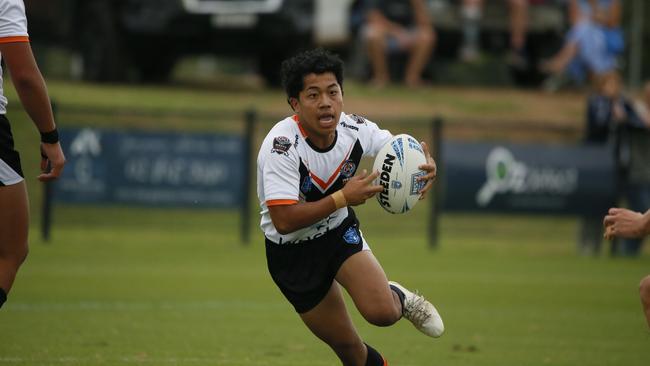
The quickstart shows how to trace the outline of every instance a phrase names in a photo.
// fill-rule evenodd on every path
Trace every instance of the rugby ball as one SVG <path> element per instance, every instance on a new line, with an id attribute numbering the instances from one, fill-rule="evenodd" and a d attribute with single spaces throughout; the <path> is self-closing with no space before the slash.
<path id="1" fill-rule="evenodd" d="M 375 183 L 383 187 L 383 191 L 376 195 L 379 204 L 387 211 L 394 214 L 404 213 L 413 208 L 420 198 L 420 191 L 426 182 L 416 180 L 421 176 L 426 175 L 425 171 L 417 168 L 427 162 L 421 145 L 415 138 L 406 134 L 401 134 L 393 137 L 386 145 L 381 148 L 375 158 L 373 170 L 380 173 Z"/>

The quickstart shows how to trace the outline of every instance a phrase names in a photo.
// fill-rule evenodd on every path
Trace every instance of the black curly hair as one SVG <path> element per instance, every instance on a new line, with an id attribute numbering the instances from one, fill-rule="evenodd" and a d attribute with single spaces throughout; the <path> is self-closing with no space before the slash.
<path id="1" fill-rule="evenodd" d="M 290 98 L 298 98 L 300 92 L 304 87 L 304 77 L 312 73 L 317 74 L 332 72 L 335 76 L 339 85 L 343 90 L 343 61 L 336 55 L 322 48 L 315 49 L 302 52 L 284 61 L 281 66 L 281 73 L 282 83 L 287 95 L 287 100 L 289 103 Z"/>

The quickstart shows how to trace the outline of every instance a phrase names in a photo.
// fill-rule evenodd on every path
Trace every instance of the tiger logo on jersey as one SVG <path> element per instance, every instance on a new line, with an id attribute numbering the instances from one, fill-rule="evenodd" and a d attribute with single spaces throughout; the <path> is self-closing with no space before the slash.
<path id="1" fill-rule="evenodd" d="M 348 116 L 358 124 L 366 124 L 366 119 L 363 117 L 356 114 L 351 114 Z"/>
<path id="2" fill-rule="evenodd" d="M 287 137 L 283 136 L 278 136 L 280 137 L 275 137 L 273 141 L 273 147 L 271 151 L 272 153 L 276 153 L 280 155 L 283 155 L 288 156 L 288 152 L 292 145 L 291 141 Z"/>

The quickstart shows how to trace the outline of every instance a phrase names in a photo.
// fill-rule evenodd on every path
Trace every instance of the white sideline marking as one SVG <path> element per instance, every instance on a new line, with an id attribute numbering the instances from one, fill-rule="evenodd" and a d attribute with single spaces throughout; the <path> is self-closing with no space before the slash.
<path id="1" fill-rule="evenodd" d="M 127 357 L 111 359 L 104 359 L 100 360 L 93 358 L 88 358 L 66 357 L 47 359 L 12 357 L 0 357 L 0 363 L 23 363 L 32 362 L 38 364 L 58 363 L 63 364 L 79 364 L 88 365 L 96 363 L 114 362 L 138 364 L 196 364 L 194 363 L 221 365 L 238 363 L 233 360 L 230 361 L 221 359 L 205 358 L 163 358 L 149 359 L 142 357 Z"/>
<path id="2" fill-rule="evenodd" d="M 219 309 L 268 309 L 272 308 L 277 309 L 288 307 L 288 304 L 281 302 L 222 301 L 184 302 L 129 302 L 125 301 L 117 302 L 113 301 L 109 302 L 97 301 L 83 301 L 79 302 L 50 302 L 46 303 L 12 302 L 7 304 L 3 310 L 10 311 L 32 312 L 82 310 L 90 311 L 101 310 L 131 310 L 138 311 L 161 310 L 186 310 Z"/>
<path id="3" fill-rule="evenodd" d="M 220 365 L 220 366 L 233 365 L 241 365 L 243 360 L 228 360 L 213 358 L 160 358 L 150 359 L 138 357 L 126 357 L 111 359 L 105 359 L 99 360 L 95 358 L 61 357 L 61 358 L 44 359 L 15 357 L 4 357 L 0 356 L 0 364 L 5 363 L 26 363 L 28 362 L 36 364 L 76 364 L 89 365 L 101 363 L 113 363 L 117 362 L 131 364 L 176 364 L 180 365 L 193 364 Z M 308 365 L 331 365 L 331 363 L 311 359 Z M 415 366 L 406 363 L 404 366 Z"/>

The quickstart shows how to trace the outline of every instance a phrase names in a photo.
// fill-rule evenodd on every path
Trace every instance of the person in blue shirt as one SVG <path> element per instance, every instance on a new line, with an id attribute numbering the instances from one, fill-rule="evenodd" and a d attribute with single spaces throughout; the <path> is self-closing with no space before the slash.
<path id="1" fill-rule="evenodd" d="M 542 71 L 552 76 L 557 77 L 566 73 L 573 80 L 578 83 L 583 83 L 591 76 L 602 75 L 617 68 L 617 59 L 624 50 L 624 41 L 621 26 L 621 18 L 622 8 L 620 0 L 570 0 L 568 4 L 569 8 L 569 18 L 572 25 L 566 37 L 566 41 L 560 51 L 555 56 L 539 65 Z"/>

